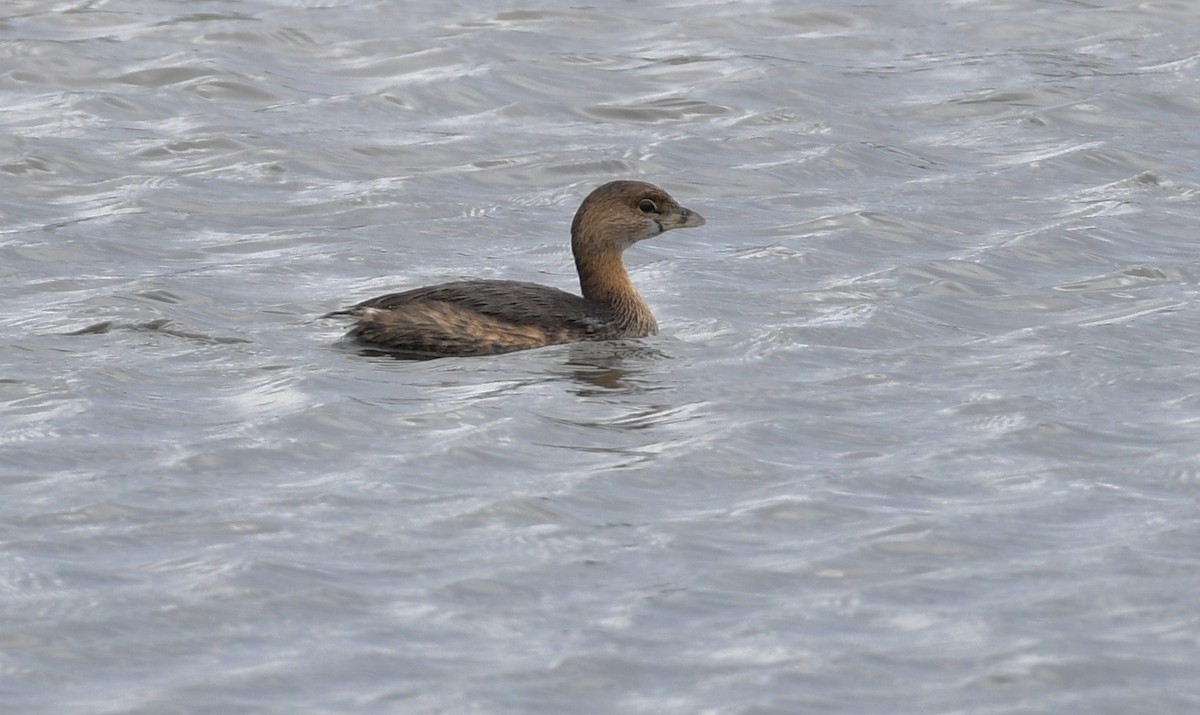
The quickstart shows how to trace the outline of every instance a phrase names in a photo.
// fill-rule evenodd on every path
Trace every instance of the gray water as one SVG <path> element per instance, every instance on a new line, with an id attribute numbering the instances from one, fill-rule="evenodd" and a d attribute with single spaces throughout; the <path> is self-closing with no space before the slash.
<path id="1" fill-rule="evenodd" d="M 1200 3 L 1091 0 L 530 3 L 325 0 L 9 0 L 0 10 L 0 703 L 3 713 L 618 713 L 754 715 L 813 713 L 1188 713 L 1200 712 L 1200 141 Z M 591 187 L 618 177 L 655 181 L 709 222 L 634 247 L 626 258 L 663 331 L 649 340 L 556 347 L 489 358 L 409 362 L 358 353 L 322 313 L 383 292 L 464 277 L 505 277 L 576 289 L 566 237 L 571 214 Z"/>

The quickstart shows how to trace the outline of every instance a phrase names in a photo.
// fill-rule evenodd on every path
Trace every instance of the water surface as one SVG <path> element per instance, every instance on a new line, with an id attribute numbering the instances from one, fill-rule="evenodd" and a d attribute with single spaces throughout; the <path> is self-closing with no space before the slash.
<path id="1" fill-rule="evenodd" d="M 260 0 L 102 3 L 25 0 L 0 11 L 0 703 L 12 713 L 1082 713 L 1191 713 L 1199 709 L 1200 371 L 1196 368 L 1200 178 L 1197 12 L 1188 2 L 601 2 L 584 5 Z M 627 254 L 633 277 L 664 330 L 648 340 L 542 349 L 491 358 L 408 362 L 361 354 L 337 341 L 344 327 L 317 315 L 378 293 L 463 277 L 502 277 L 576 287 L 565 231 L 589 188 L 617 177 L 651 180 L 709 219 L 705 227 L 640 244 Z"/>

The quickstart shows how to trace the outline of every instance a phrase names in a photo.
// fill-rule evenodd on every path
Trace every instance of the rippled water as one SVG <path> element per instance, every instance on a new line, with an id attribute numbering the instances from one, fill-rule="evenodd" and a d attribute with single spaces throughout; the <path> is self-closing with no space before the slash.
<path id="1" fill-rule="evenodd" d="M 1200 10 L 1192 2 L 598 2 L 587 5 L 317 1 L 22 1 L 0 7 L 0 702 L 5 713 L 1188 713 L 1200 711 L 1200 370 L 1197 366 L 1200 214 Z M 655 181 L 708 218 L 708 226 L 637 245 L 627 259 L 664 332 L 654 339 L 415 363 L 358 354 L 337 341 L 344 327 L 315 316 L 380 292 L 466 276 L 507 277 L 575 288 L 565 231 L 577 203 L 593 185 L 622 176 Z"/>

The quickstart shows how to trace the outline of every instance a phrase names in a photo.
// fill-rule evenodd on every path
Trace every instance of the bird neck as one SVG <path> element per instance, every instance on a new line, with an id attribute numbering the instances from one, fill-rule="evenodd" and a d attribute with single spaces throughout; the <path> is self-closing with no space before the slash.
<path id="1" fill-rule="evenodd" d="M 642 336 L 657 332 L 657 326 L 649 308 L 632 284 L 620 253 L 613 251 L 587 252 L 575 251 L 575 260 L 583 296 L 589 301 L 608 310 L 627 335 Z"/>

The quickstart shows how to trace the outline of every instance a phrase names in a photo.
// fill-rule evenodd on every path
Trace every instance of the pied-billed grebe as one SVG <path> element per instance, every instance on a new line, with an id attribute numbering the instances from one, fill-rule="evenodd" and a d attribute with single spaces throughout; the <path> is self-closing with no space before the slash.
<path id="1" fill-rule="evenodd" d="M 362 344 L 396 353 L 422 357 L 489 355 L 562 343 L 640 337 L 656 333 L 658 327 L 648 307 L 632 285 L 621 257 L 625 248 L 674 228 L 702 226 L 706 221 L 698 214 L 681 206 L 663 190 L 646 182 L 623 180 L 604 184 L 590 193 L 580 206 L 571 225 L 572 248 L 583 297 L 536 283 L 499 280 L 471 280 L 443 284 L 380 296 L 325 316 L 351 316 L 357 320 L 348 336 Z"/>

